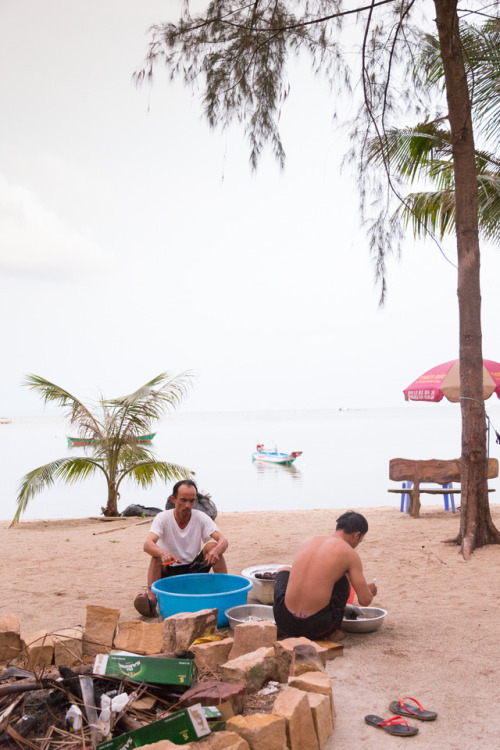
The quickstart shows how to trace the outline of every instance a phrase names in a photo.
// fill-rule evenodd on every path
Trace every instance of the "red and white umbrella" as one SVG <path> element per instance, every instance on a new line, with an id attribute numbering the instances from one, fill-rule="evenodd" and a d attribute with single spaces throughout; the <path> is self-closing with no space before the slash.
<path id="1" fill-rule="evenodd" d="M 460 371 L 459 360 L 455 360 L 438 365 L 423 374 L 404 390 L 405 400 L 439 402 L 444 397 L 453 402 L 458 402 L 460 398 Z M 494 392 L 500 399 L 500 363 L 489 360 L 483 360 L 483 400 L 488 399 Z"/>

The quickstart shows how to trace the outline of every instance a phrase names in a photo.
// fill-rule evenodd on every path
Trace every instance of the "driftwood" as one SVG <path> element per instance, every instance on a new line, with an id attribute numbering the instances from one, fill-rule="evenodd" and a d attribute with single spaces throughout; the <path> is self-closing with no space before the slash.
<path id="1" fill-rule="evenodd" d="M 394 458 L 389 461 L 389 479 L 396 481 L 413 481 L 413 488 L 405 490 L 410 496 L 409 514 L 414 517 L 418 517 L 420 508 L 420 482 L 432 482 L 442 485 L 452 482 L 461 482 L 461 459 L 440 460 L 436 459 L 422 460 L 415 460 L 400 458 Z M 488 462 L 487 479 L 498 477 L 499 473 L 499 464 L 497 459 L 490 458 Z M 430 494 L 443 494 L 440 490 Z M 453 490 L 449 490 L 452 495 Z"/>

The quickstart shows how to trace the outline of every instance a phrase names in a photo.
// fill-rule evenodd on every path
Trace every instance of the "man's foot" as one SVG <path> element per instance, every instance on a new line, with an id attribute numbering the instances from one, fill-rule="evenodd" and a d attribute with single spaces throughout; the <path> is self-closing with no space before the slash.
<path id="1" fill-rule="evenodd" d="M 342 640 L 345 636 L 345 632 L 341 629 L 340 628 L 335 631 L 329 636 L 329 640 L 331 640 L 335 642 Z"/>
<path id="2" fill-rule="evenodd" d="M 136 596 L 134 602 L 134 606 L 137 611 L 144 617 L 153 617 L 157 615 L 157 605 L 155 600 L 151 599 L 145 593 L 141 593 Z"/>

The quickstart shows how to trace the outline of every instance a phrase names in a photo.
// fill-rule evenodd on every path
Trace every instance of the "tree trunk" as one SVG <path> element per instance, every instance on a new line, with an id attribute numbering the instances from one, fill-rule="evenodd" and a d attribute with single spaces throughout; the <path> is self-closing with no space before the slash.
<path id="1" fill-rule="evenodd" d="M 115 480 L 108 483 L 108 498 L 106 507 L 101 508 L 102 512 L 105 517 L 115 517 L 119 515 L 117 505 L 119 494 L 117 490 L 116 484 Z"/>
<path id="2" fill-rule="evenodd" d="M 457 539 L 466 560 L 476 548 L 491 543 L 500 543 L 500 534 L 493 524 L 489 507 L 486 476 L 487 470 L 486 425 L 482 386 L 482 346 L 479 237 L 478 228 L 477 182 L 470 98 L 461 44 L 455 0 L 435 0 L 436 19 L 445 78 L 449 119 L 452 137 L 455 183 L 457 247 L 458 251 L 458 291 L 460 342 L 459 352 L 460 362 L 462 433 L 462 494 L 460 531 Z"/>

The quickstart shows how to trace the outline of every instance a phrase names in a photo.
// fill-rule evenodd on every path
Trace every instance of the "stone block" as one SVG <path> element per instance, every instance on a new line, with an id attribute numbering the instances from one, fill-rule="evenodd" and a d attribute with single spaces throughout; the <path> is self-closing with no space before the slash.
<path id="1" fill-rule="evenodd" d="M 127 621 L 119 622 L 113 643 L 115 649 L 128 651 L 139 654 L 144 655 L 158 654 L 162 651 L 163 625 L 160 621 L 151 623 L 138 620 L 132 621 Z"/>
<path id="2" fill-rule="evenodd" d="M 46 668 L 52 664 L 54 653 L 54 646 L 53 637 L 44 630 L 29 634 L 23 637 L 22 642 L 23 657 L 28 669 L 33 670 Z"/>
<path id="3" fill-rule="evenodd" d="M 190 649 L 195 655 L 195 662 L 198 669 L 203 670 L 215 671 L 219 669 L 220 665 L 228 661 L 230 652 L 233 646 L 233 638 L 226 638 L 222 640 L 193 645 Z"/>
<path id="4" fill-rule="evenodd" d="M 340 643 L 328 640 L 319 640 L 314 642 L 315 644 L 321 647 L 325 650 L 325 656 L 327 661 L 331 660 L 339 656 L 343 656 L 344 645 Z"/>
<path id="5" fill-rule="evenodd" d="M 259 690 L 270 680 L 276 679 L 276 664 L 273 648 L 262 647 L 250 653 L 245 654 L 233 660 L 227 662 L 221 666 L 221 679 L 227 682 L 245 684 L 249 693 L 253 693 Z"/>
<path id="6" fill-rule="evenodd" d="M 179 702 L 182 707 L 187 707 L 199 703 L 204 706 L 214 706 L 218 707 L 225 703 L 230 703 L 233 714 L 239 714 L 243 709 L 244 699 L 247 692 L 246 685 L 242 684 L 229 683 L 216 680 L 208 680 L 197 684 L 186 691 L 181 698 Z"/>
<path id="7" fill-rule="evenodd" d="M 116 628 L 120 614 L 120 610 L 115 608 L 111 608 L 94 605 L 87 605 L 86 622 L 83 637 L 83 656 L 87 658 L 102 653 L 110 653 Z"/>
<path id="8" fill-rule="evenodd" d="M 295 673 L 294 665 L 310 663 L 314 665 L 311 670 L 303 669 L 297 671 L 315 671 L 322 668 L 326 663 L 326 650 L 319 646 L 314 642 L 305 637 L 297 637 L 295 638 L 289 638 L 274 642 L 274 649 L 276 658 L 278 679 L 281 682 L 287 682 L 290 675 Z"/>
<path id="9" fill-rule="evenodd" d="M 214 632 L 217 626 L 217 608 L 203 610 L 193 613 L 188 612 L 184 613 L 180 613 L 167 618 L 163 622 L 163 628 L 162 651 L 168 653 L 185 650 L 198 638 Z"/>
<path id="10" fill-rule="evenodd" d="M 295 687 L 306 692 L 321 693 L 319 694 L 327 695 L 330 701 L 332 715 L 333 719 L 335 716 L 335 712 L 332 689 L 331 680 L 327 675 L 320 672 L 309 672 L 299 676 L 294 676 L 289 678 L 289 686 Z"/>
<path id="11" fill-rule="evenodd" d="M 193 750 L 250 750 L 250 747 L 246 740 L 237 733 L 233 731 L 221 731 L 219 732 L 215 732 L 192 745 Z"/>
<path id="12" fill-rule="evenodd" d="M 307 694 L 312 714 L 315 729 L 318 741 L 319 750 L 324 750 L 326 746 L 329 736 L 334 732 L 334 719 L 332 716 L 329 696 L 318 693 L 307 692 Z"/>
<path id="13" fill-rule="evenodd" d="M 244 654 L 252 652 L 262 647 L 272 647 L 277 638 L 277 626 L 273 623 L 269 621 L 248 621 L 250 622 L 240 623 L 234 629 L 234 642 L 233 647 L 229 656 L 230 661 Z"/>
<path id="14" fill-rule="evenodd" d="M 282 716 L 286 721 L 286 728 L 288 747 L 292 750 L 319 750 L 319 747 L 311 710 L 306 692 L 293 687 L 289 687 L 277 696 L 272 711 L 274 715 Z"/>
<path id="15" fill-rule="evenodd" d="M 83 663 L 83 627 L 76 627 L 58 630 L 53 633 L 54 649 L 54 664 L 59 665 L 74 666 Z"/>
<path id="16" fill-rule="evenodd" d="M 221 731 L 212 734 L 195 742 L 182 745 L 183 750 L 250 750 L 248 743 L 235 732 Z M 178 750 L 179 746 L 168 740 L 161 740 L 161 741 L 143 746 L 141 750 Z"/>
<path id="17" fill-rule="evenodd" d="M 20 655 L 22 646 L 21 642 L 19 620 L 13 615 L 0 616 L 0 661 L 10 661 L 17 658 Z"/>
<path id="18" fill-rule="evenodd" d="M 235 732 L 245 739 L 251 750 L 286 750 L 287 746 L 286 729 L 286 722 L 284 718 L 276 715 L 263 713 L 255 713 L 245 716 L 236 716 L 230 719 L 226 723 L 226 730 Z"/>

